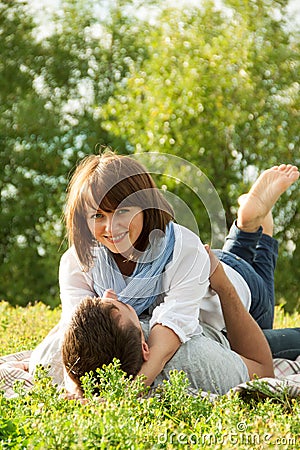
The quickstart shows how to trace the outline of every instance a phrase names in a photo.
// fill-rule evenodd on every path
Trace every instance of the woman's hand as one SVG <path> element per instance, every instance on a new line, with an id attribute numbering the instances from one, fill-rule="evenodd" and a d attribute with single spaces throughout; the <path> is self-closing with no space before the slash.
<path id="1" fill-rule="evenodd" d="M 114 291 L 113 289 L 107 289 L 104 293 L 102 298 L 116 300 L 118 300 L 118 296 L 117 295 Z"/>

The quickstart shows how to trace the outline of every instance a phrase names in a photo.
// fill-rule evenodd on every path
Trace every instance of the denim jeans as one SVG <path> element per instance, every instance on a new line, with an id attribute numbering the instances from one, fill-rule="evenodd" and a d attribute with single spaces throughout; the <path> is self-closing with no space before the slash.
<path id="1" fill-rule="evenodd" d="M 294 360 L 300 355 L 300 328 L 286 328 L 284 329 L 277 329 L 263 330 L 264 334 L 267 339 L 272 352 L 273 358 L 284 358 Z"/>
<path id="2" fill-rule="evenodd" d="M 219 259 L 239 272 L 248 284 L 251 294 L 251 302 L 250 313 L 262 329 L 272 329 L 273 325 L 275 300 L 274 285 L 274 274 L 278 253 L 278 242 L 273 238 L 262 233 L 262 226 L 257 232 L 251 233 L 245 232 L 239 229 L 234 222 L 229 232 L 222 250 L 214 250 L 214 252 Z"/>
<path id="3" fill-rule="evenodd" d="M 300 355 L 300 328 L 272 329 L 274 316 L 275 297 L 274 292 L 274 274 L 278 252 L 278 244 L 276 240 L 268 235 L 263 235 L 261 227 L 256 233 L 247 233 L 237 228 L 234 222 L 229 232 L 222 250 L 214 250 L 219 259 L 235 269 L 241 274 L 249 286 L 251 293 L 251 302 L 250 313 L 262 329 L 271 349 L 274 358 L 283 358 L 294 360 Z"/>

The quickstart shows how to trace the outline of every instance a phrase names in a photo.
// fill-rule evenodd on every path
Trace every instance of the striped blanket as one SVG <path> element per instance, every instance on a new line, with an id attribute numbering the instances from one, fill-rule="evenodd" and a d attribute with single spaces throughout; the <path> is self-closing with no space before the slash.
<path id="1" fill-rule="evenodd" d="M 243 394 L 255 395 L 259 397 L 265 397 L 270 396 L 279 398 L 281 394 L 286 398 L 300 398 L 300 355 L 295 361 L 283 359 L 274 359 L 274 368 L 275 378 L 262 378 L 258 380 L 253 380 L 239 385 L 231 390 Z M 18 395 L 14 390 L 14 383 L 18 380 L 23 381 L 25 390 L 30 390 L 33 386 L 34 382 L 34 378 L 28 371 L 28 367 L 31 351 L 26 351 L 13 354 L 8 356 L 0 357 L 0 390 L 4 392 L 4 396 L 8 398 L 16 397 Z M 199 395 L 194 389 L 189 389 L 190 395 Z M 216 396 L 210 394 L 212 399 Z M 202 392 L 201 395 L 206 394 Z"/>

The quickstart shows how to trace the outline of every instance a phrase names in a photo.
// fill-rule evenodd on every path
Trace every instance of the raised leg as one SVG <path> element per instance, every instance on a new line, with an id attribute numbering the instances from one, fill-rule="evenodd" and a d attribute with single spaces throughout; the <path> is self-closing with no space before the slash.
<path id="1" fill-rule="evenodd" d="M 270 234 L 273 230 L 272 219 L 270 215 L 272 208 L 278 199 L 299 177 L 299 172 L 297 166 L 281 164 L 283 165 L 273 167 L 263 172 L 255 182 L 246 196 L 241 197 L 240 203 L 240 207 L 238 211 L 237 226 L 242 230 L 248 232 L 254 232 L 258 230 L 261 225 L 265 224 L 264 234 Z"/>
<path id="2" fill-rule="evenodd" d="M 297 167 L 290 165 L 282 165 L 274 167 L 263 172 L 247 194 L 241 196 L 239 200 L 240 206 L 236 223 L 232 225 L 222 250 L 232 253 L 252 266 L 242 273 L 250 288 L 252 297 L 251 314 L 263 328 L 272 328 L 275 298 L 274 287 L 274 274 L 278 251 L 278 243 L 273 237 L 273 228 L 272 208 L 282 193 L 286 191 L 300 176 Z M 239 264 L 234 268 L 239 272 Z M 251 275 L 253 269 L 257 276 Z M 269 316 L 266 321 L 264 315 Z"/>

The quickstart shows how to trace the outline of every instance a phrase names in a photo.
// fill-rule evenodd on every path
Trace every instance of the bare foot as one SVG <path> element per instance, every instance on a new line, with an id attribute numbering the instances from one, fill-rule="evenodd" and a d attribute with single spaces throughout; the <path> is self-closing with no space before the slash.
<path id="1" fill-rule="evenodd" d="M 272 210 L 270 210 L 261 220 L 260 227 L 261 225 L 263 229 L 263 233 L 270 236 L 273 236 L 274 223 L 273 219 Z M 246 202 L 248 195 L 249 194 L 242 194 L 238 199 L 238 203 L 241 207 Z M 259 228 L 257 227 L 255 231 Z"/>
<path id="2" fill-rule="evenodd" d="M 257 230 L 264 223 L 266 228 L 270 227 L 272 218 L 270 214 L 272 208 L 282 193 L 286 191 L 299 177 L 299 172 L 297 167 L 292 165 L 283 165 L 275 166 L 263 172 L 256 181 L 246 196 L 241 196 L 240 205 L 238 212 L 237 226 L 244 231 L 253 232 Z"/>

